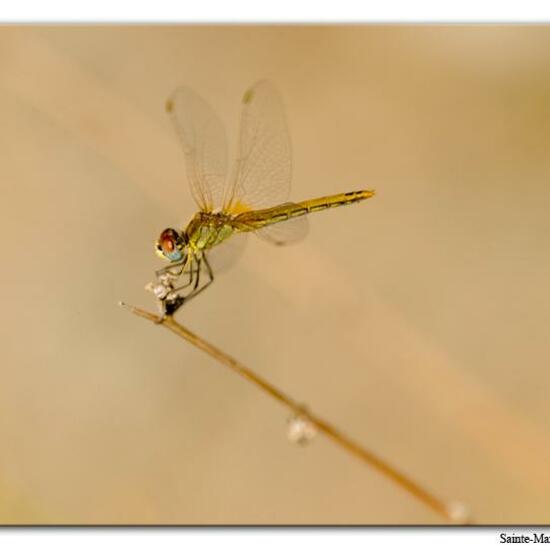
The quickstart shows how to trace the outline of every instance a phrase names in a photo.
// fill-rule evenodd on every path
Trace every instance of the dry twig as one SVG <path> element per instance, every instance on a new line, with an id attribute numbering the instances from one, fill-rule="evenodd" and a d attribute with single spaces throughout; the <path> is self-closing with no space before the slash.
<path id="1" fill-rule="evenodd" d="M 447 503 L 441 500 L 373 453 L 352 440 L 321 418 L 317 416 L 263 378 L 227 354 L 193 333 L 169 316 L 162 319 L 157 315 L 136 307 L 125 304 L 119 303 L 136 315 L 163 326 L 200 349 L 286 406 L 298 417 L 307 419 L 316 429 L 346 451 L 360 459 L 391 480 L 447 521 L 453 523 L 468 523 L 468 517 L 465 507 L 459 503 Z"/>

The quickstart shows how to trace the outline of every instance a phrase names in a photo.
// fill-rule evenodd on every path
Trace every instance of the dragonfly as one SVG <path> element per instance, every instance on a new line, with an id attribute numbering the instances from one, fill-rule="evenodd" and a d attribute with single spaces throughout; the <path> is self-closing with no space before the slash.
<path id="1" fill-rule="evenodd" d="M 166 102 L 166 108 L 183 148 L 188 183 L 193 198 L 199 209 L 184 229 L 167 228 L 163 230 L 155 244 L 156 253 L 170 264 L 156 272 L 157 281 L 147 286 L 158 298 L 163 317 L 172 315 L 183 305 L 214 282 L 214 271 L 211 260 L 215 250 L 221 250 L 239 234 L 243 235 L 251 232 L 272 244 L 281 245 L 299 241 L 307 234 L 307 215 L 327 209 L 357 203 L 373 196 L 374 190 L 351 191 L 298 202 L 289 202 L 292 168 L 291 145 L 283 105 L 277 87 L 270 80 L 260 80 L 243 94 L 237 159 L 230 174 L 227 167 L 227 142 L 224 127 L 218 116 L 204 99 L 188 87 L 178 87 Z"/>

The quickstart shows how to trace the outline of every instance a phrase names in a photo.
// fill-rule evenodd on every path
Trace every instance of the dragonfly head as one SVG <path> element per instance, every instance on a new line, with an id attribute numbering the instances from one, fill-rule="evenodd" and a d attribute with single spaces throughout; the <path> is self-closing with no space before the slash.
<path id="1" fill-rule="evenodd" d="M 186 249 L 188 242 L 187 235 L 183 232 L 179 232 L 172 228 L 166 228 L 161 234 L 155 245 L 156 253 L 162 258 L 174 262 L 180 262 L 186 255 Z"/>

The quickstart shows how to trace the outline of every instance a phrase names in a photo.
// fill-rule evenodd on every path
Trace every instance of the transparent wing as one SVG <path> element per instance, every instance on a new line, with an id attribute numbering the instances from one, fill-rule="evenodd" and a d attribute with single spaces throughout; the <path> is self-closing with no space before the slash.
<path id="1" fill-rule="evenodd" d="M 245 92 L 242 100 L 243 106 L 242 112 L 238 158 L 224 198 L 224 211 L 232 213 L 238 213 L 247 210 L 275 205 L 287 201 L 290 192 L 291 174 L 292 169 L 291 148 L 283 107 L 278 91 L 271 82 L 262 80 Z"/>
<path id="2" fill-rule="evenodd" d="M 215 275 L 232 267 L 242 255 L 245 249 L 247 241 L 247 233 L 236 233 L 229 238 L 218 245 L 207 251 L 207 255 L 208 261 Z"/>
<path id="3" fill-rule="evenodd" d="M 176 131 L 182 144 L 185 157 L 188 180 L 193 197 L 202 211 L 210 211 L 222 205 L 227 168 L 227 142 L 224 128 L 219 118 L 211 108 L 198 94 L 186 87 L 182 87 L 175 90 L 166 103 L 166 110 L 170 115 Z"/>
<path id="4" fill-rule="evenodd" d="M 275 245 L 284 245 L 296 243 L 304 238 L 307 234 L 309 226 L 307 218 L 304 216 L 295 218 L 282 222 L 266 226 L 255 231 L 255 234 L 259 237 Z"/>

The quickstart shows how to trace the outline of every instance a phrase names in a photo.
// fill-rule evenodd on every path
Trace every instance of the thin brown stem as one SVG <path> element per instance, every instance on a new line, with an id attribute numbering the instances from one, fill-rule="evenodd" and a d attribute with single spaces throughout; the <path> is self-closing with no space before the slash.
<path id="1" fill-rule="evenodd" d="M 467 523 L 468 519 L 464 508 L 458 503 L 447 503 L 441 500 L 379 457 L 375 454 L 352 440 L 327 422 L 310 411 L 266 380 L 218 348 L 206 341 L 177 322 L 170 316 L 162 318 L 143 309 L 120 303 L 136 315 L 163 326 L 200 349 L 286 406 L 297 415 L 308 420 L 318 430 L 347 452 L 354 455 L 391 480 L 447 521 L 454 523 Z"/>

